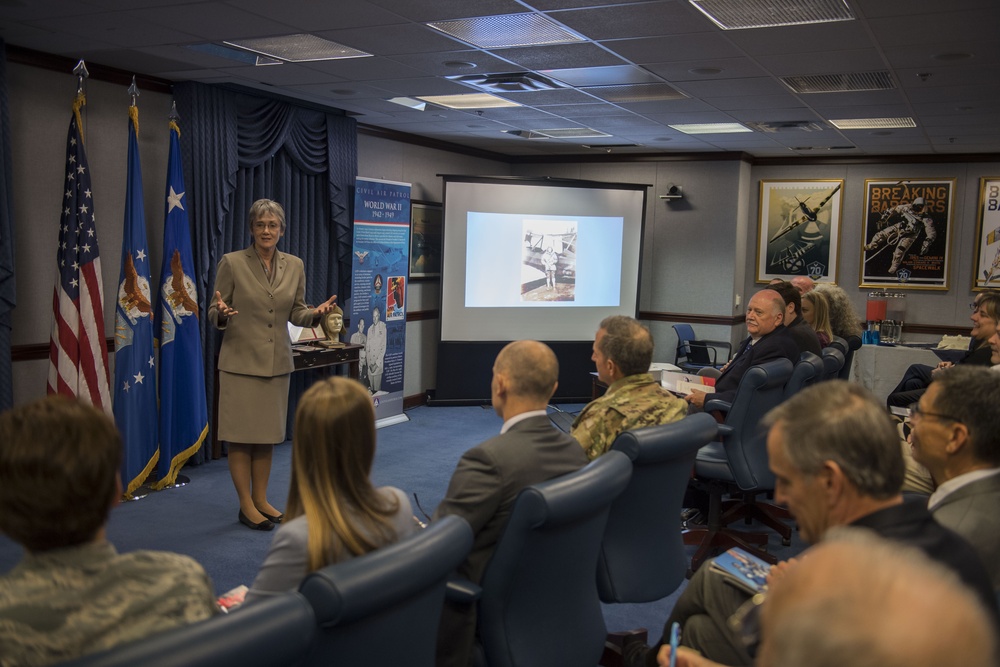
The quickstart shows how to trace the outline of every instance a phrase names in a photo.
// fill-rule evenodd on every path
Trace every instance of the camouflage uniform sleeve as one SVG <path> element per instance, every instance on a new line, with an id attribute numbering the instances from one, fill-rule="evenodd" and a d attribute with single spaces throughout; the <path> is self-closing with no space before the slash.
<path id="1" fill-rule="evenodd" d="M 582 446 L 591 461 L 606 452 L 610 447 L 621 428 L 623 417 L 617 410 L 605 406 L 600 409 L 587 410 L 574 422 L 570 433 Z"/>

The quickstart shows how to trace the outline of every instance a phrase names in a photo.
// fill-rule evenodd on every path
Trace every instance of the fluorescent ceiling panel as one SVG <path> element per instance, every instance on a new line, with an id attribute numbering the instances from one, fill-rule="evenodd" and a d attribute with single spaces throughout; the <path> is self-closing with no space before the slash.
<path id="1" fill-rule="evenodd" d="M 876 129 L 901 128 L 909 128 L 916 127 L 916 123 L 912 118 L 906 117 L 899 118 L 878 118 L 856 119 L 840 119 L 828 120 L 832 125 L 841 130 Z"/>
<path id="2" fill-rule="evenodd" d="M 754 131 L 739 123 L 693 123 L 691 124 L 672 124 L 668 126 L 683 133 L 692 135 L 699 134 L 748 133 Z"/>
<path id="3" fill-rule="evenodd" d="M 305 62 L 364 57 L 370 57 L 371 54 L 308 34 L 294 34 L 276 37 L 258 38 L 235 41 L 224 41 L 225 44 L 288 62 Z"/>
<path id="4" fill-rule="evenodd" d="M 724 30 L 731 30 L 785 26 L 853 20 L 854 16 L 844 0 L 688 0 L 691 4 Z"/>
<path id="5" fill-rule="evenodd" d="M 425 25 L 462 41 L 478 47 L 488 49 L 559 44 L 585 41 L 581 36 L 569 31 L 541 14 L 525 13 L 519 14 L 498 15 L 457 20 L 432 22 Z"/>
<path id="6" fill-rule="evenodd" d="M 420 100 L 453 109 L 477 109 L 511 107 L 518 107 L 523 105 L 492 95 L 483 93 L 481 94 L 469 94 L 426 96 L 416 96 Z"/>

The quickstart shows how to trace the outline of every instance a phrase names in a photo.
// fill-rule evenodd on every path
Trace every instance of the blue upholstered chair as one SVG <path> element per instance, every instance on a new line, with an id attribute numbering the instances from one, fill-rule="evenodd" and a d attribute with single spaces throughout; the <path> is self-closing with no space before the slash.
<path id="1" fill-rule="evenodd" d="M 824 379 L 826 369 L 822 357 L 807 351 L 801 353 L 799 361 L 794 365 L 792 374 L 785 386 L 784 396 L 785 400 L 804 388 Z"/>
<path id="2" fill-rule="evenodd" d="M 824 375 L 824 380 L 835 379 L 839 378 L 840 373 L 844 366 L 845 362 L 845 356 L 840 349 L 829 346 L 823 349 L 823 360 L 825 372 Z"/>
<path id="3" fill-rule="evenodd" d="M 228 667 L 265 667 L 305 665 L 318 632 L 312 608 L 302 595 L 294 591 L 289 591 L 225 615 L 218 616 L 203 622 L 175 629 L 99 653 L 83 657 L 64 665 L 75 667 Z"/>
<path id="4" fill-rule="evenodd" d="M 473 533 L 467 522 L 459 516 L 448 516 L 433 522 L 425 529 L 400 541 L 364 555 L 323 568 L 307 576 L 298 590 L 311 603 L 319 628 L 309 665 L 405 665 L 409 667 L 434 667 L 437 633 L 448 577 L 470 552 L 473 542 Z"/>
<path id="5" fill-rule="evenodd" d="M 727 363 L 732 352 L 732 344 L 728 341 L 720 341 L 700 339 L 696 339 L 693 329 L 690 324 L 673 324 L 673 328 L 677 337 L 677 344 L 674 364 L 686 372 L 696 372 L 700 369 L 706 367 L 720 368 Z M 725 354 L 720 358 L 720 350 L 725 350 Z"/>
<path id="6" fill-rule="evenodd" d="M 765 430 L 759 426 L 760 418 L 784 399 L 784 386 L 792 376 L 793 366 L 788 359 L 777 359 L 749 368 L 743 376 L 732 404 L 717 400 L 708 400 L 704 406 L 705 412 L 720 411 L 726 418 L 718 427 L 722 442 L 713 442 L 700 449 L 696 457 L 695 472 L 697 484 L 709 492 L 710 500 L 708 522 L 705 527 L 691 528 L 685 531 L 685 543 L 700 545 L 692 560 L 692 569 L 696 570 L 710 555 L 737 545 L 771 562 L 775 561 L 774 557 L 752 545 L 766 545 L 767 534 L 729 529 L 728 525 L 739 519 L 757 519 L 778 531 L 784 541 L 790 540 L 791 528 L 772 513 L 767 505 L 756 502 L 755 495 L 774 490 L 774 477 L 768 467 Z M 741 495 L 742 499 L 723 502 L 722 497 L 730 492 Z"/>
<path id="7" fill-rule="evenodd" d="M 845 363 L 840 373 L 839 378 L 845 380 L 850 380 L 850 375 L 853 361 L 853 357 L 856 350 L 860 349 L 862 342 L 861 336 L 853 335 L 847 337 L 848 349 L 847 353 L 845 355 Z"/>
<path id="8" fill-rule="evenodd" d="M 632 473 L 632 464 L 623 452 L 609 451 L 580 470 L 521 490 L 516 500 L 506 527 L 478 588 L 468 582 L 449 588 L 449 598 L 472 603 L 478 598 L 478 645 L 475 664 L 493 667 L 594 667 L 603 653 L 606 629 L 597 590 L 597 570 L 598 556 L 611 504 L 625 489 Z"/>
<path id="9" fill-rule="evenodd" d="M 648 427 L 622 433 L 613 441 L 612 450 L 623 452 L 633 463 L 633 472 L 628 486 L 612 505 L 601 548 L 598 570 L 598 591 L 603 602 L 636 603 L 658 600 L 674 592 L 684 578 L 689 566 L 681 534 L 680 514 L 683 499 L 698 450 L 717 437 L 718 423 L 709 413 L 697 413 L 670 424 Z"/>

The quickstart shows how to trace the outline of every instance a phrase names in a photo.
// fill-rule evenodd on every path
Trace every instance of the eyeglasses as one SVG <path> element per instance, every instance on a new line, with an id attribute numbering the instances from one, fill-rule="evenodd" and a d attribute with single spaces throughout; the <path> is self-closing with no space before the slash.
<path id="1" fill-rule="evenodd" d="M 257 231 L 261 231 L 266 230 L 273 232 L 277 231 L 281 228 L 279 223 L 272 223 L 254 222 L 253 225 L 253 229 Z"/>
<path id="2" fill-rule="evenodd" d="M 918 418 L 930 417 L 952 421 L 961 422 L 962 420 L 952 416 L 940 413 L 924 411 L 920 407 L 918 402 L 914 402 L 908 406 L 911 417 L 920 417 Z"/>

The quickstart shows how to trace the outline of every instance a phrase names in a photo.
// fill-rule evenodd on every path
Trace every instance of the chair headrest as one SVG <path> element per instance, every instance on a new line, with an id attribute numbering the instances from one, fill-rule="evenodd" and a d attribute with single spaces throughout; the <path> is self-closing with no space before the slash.
<path id="1" fill-rule="evenodd" d="M 718 423 L 709 413 L 697 413 L 689 415 L 678 421 L 669 424 L 646 427 L 623 432 L 615 439 L 611 450 L 623 452 L 636 465 L 655 463 L 681 456 L 686 449 L 685 444 L 696 441 L 704 444 L 715 438 L 718 431 Z"/>
<path id="2" fill-rule="evenodd" d="M 346 561 L 327 566 L 308 575 L 299 587 L 299 591 L 310 601 L 321 625 L 333 625 L 353 621 L 418 593 L 444 578 L 468 556 L 473 543 L 473 532 L 466 520 L 457 516 L 446 516 L 431 523 L 429 527 L 398 542 Z"/>

